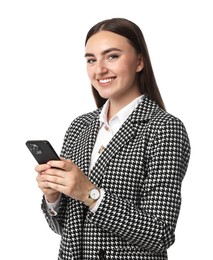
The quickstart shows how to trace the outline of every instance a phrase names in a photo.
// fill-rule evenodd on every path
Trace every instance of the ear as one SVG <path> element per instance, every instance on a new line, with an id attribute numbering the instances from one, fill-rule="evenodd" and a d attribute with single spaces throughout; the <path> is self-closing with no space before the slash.
<path id="1" fill-rule="evenodd" d="M 143 70 L 144 66 L 143 57 L 140 55 L 138 58 L 138 64 L 136 70 L 136 72 L 139 72 Z"/>

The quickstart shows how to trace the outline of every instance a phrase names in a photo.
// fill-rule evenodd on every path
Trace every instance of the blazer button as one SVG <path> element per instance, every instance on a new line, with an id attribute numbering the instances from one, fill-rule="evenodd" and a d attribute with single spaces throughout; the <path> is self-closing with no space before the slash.
<path id="1" fill-rule="evenodd" d="M 99 259 L 101 260 L 105 260 L 106 259 L 105 256 L 106 258 L 106 253 L 104 249 L 100 249 L 99 252 Z"/>

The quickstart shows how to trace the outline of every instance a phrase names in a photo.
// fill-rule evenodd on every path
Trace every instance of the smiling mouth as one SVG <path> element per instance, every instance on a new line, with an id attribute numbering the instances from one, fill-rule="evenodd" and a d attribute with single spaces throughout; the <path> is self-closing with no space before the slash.
<path id="1" fill-rule="evenodd" d="M 104 84 L 112 82 L 115 78 L 109 78 L 105 79 L 101 79 L 97 81 L 99 81 L 99 83 Z"/>

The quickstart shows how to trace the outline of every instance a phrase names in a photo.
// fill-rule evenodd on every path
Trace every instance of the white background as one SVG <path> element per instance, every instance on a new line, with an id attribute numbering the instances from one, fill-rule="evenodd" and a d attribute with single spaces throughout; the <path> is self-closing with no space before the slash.
<path id="1" fill-rule="evenodd" d="M 25 141 L 29 139 L 48 139 L 59 154 L 65 132 L 69 124 L 77 116 L 96 108 L 91 94 L 89 81 L 87 77 L 84 57 L 84 42 L 85 36 L 90 27 L 101 20 L 114 17 L 125 17 L 137 23 L 144 33 L 158 84 L 168 111 L 178 117 L 184 122 L 191 140 L 192 152 L 188 171 L 184 180 L 182 192 L 183 202 L 176 232 L 176 242 L 168 251 L 170 260 L 213 259 L 212 246 L 213 219 L 212 206 L 212 149 L 213 145 L 212 138 L 212 73 L 213 49 L 212 28 L 213 23 L 211 1 L 179 1 L 151 1 L 120 1 L 110 0 L 106 1 L 92 0 L 88 1 L 22 0 L 15 1 L 1 0 L 0 5 L 0 120 L 0 156 L 1 160 L 0 169 L 0 209 L 0 259 L 9 260 L 15 259 L 32 260 L 57 259 L 60 237 L 52 232 L 47 225 L 40 209 L 41 193 L 36 184 L 34 168 L 35 162 L 25 146 Z"/>

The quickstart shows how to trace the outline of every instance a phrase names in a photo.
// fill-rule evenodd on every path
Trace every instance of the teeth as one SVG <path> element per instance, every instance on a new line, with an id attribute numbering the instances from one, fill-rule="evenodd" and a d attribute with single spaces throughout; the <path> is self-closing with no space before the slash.
<path id="1" fill-rule="evenodd" d="M 107 79 L 99 80 L 100 83 L 108 83 L 112 81 L 111 77 L 110 79 Z"/>

